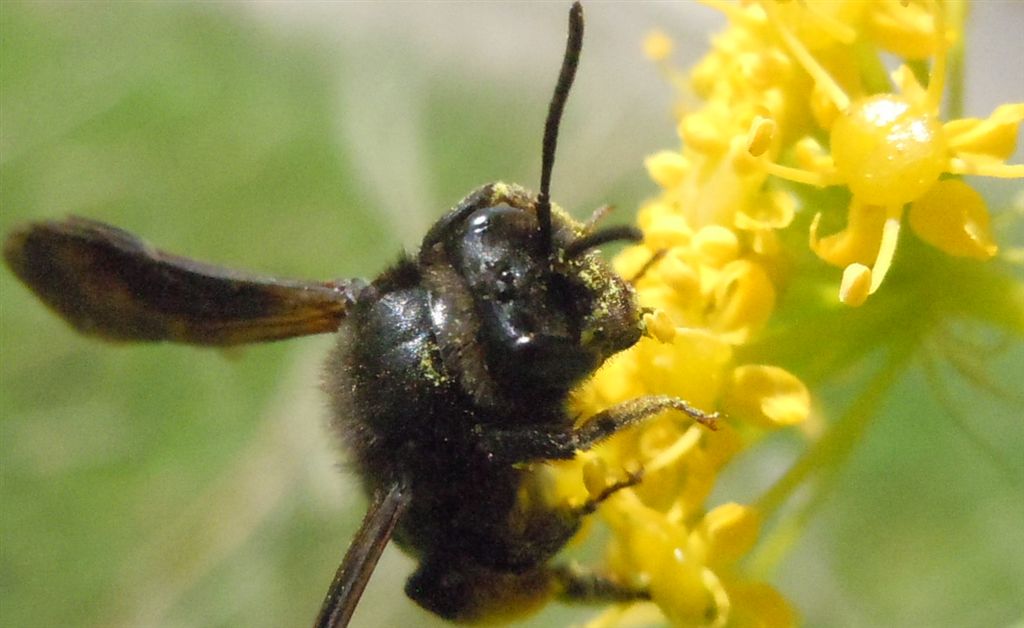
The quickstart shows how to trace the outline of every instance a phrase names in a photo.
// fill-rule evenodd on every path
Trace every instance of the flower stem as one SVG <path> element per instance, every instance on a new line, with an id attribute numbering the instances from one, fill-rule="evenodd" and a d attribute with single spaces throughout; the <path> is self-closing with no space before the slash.
<path id="1" fill-rule="evenodd" d="M 872 419 L 878 415 L 879 408 L 912 354 L 910 343 L 895 348 L 894 352 L 840 419 L 788 470 L 786 474 L 758 499 L 755 505 L 765 520 L 771 518 L 800 486 L 810 479 L 813 474 L 818 474 L 817 485 L 812 497 L 774 526 L 771 534 L 765 537 L 757 554 L 750 562 L 752 572 L 763 573 L 770 570 L 788 549 L 823 498 L 866 431 Z"/>

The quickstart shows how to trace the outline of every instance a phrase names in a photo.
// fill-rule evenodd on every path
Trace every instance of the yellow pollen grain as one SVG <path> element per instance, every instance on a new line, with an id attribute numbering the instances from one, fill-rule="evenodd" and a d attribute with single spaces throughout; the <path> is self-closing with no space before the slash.
<path id="1" fill-rule="evenodd" d="M 777 126 L 773 119 L 758 115 L 754 119 L 747 137 L 747 149 L 750 154 L 756 157 L 762 155 L 770 146 L 776 132 Z"/>
<path id="2" fill-rule="evenodd" d="M 844 269 L 839 293 L 839 300 L 847 306 L 857 307 L 863 304 L 869 295 L 872 281 L 872 273 L 870 268 L 860 263 L 854 263 L 849 265 Z"/>

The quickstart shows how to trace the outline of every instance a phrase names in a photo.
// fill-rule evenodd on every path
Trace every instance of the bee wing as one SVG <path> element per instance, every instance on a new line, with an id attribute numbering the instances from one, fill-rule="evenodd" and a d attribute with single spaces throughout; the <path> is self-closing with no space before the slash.
<path id="1" fill-rule="evenodd" d="M 345 628 L 349 621 L 376 565 L 400 518 L 410 503 L 411 493 L 403 483 L 397 482 L 388 487 L 377 490 L 361 525 L 333 579 L 313 628 Z"/>
<path id="2" fill-rule="evenodd" d="M 3 244 L 3 255 L 11 270 L 48 305 L 80 332 L 113 340 L 146 341 L 169 341 L 201 345 L 227 346 L 335 331 L 363 285 L 359 280 L 342 282 L 306 282 L 262 277 L 218 267 L 159 251 L 143 240 L 123 230 L 96 221 L 75 217 L 64 220 L 26 224 L 10 234 Z"/>

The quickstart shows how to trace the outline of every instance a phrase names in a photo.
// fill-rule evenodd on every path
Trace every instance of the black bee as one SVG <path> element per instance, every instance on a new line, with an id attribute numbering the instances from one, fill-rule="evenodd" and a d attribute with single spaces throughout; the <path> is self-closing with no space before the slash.
<path id="1" fill-rule="evenodd" d="M 642 334 L 641 314 L 632 287 L 601 260 L 594 249 L 607 242 L 640 240 L 637 229 L 578 223 L 548 200 L 559 121 L 578 63 L 583 33 L 582 9 L 577 2 L 570 11 L 567 48 L 545 126 L 540 191 L 535 195 L 516 185 L 493 183 L 474 191 L 429 229 L 415 258 L 406 256 L 370 283 L 361 281 L 309 282 L 260 277 L 212 266 L 160 251 L 135 236 L 111 226 L 81 218 L 28 224 L 8 235 L 3 257 L 14 273 L 48 305 L 81 332 L 113 340 L 168 341 L 210 346 L 226 346 L 337 331 L 338 341 L 328 360 L 325 378 L 334 413 L 333 425 L 372 504 L 332 583 L 315 624 L 320 628 L 346 626 L 384 546 L 392 539 L 419 562 L 404 591 L 421 606 L 445 618 L 464 622 L 489 618 L 511 609 L 529 609 L 553 596 L 571 600 L 643 599 L 647 594 L 591 572 L 550 563 L 600 501 L 640 479 L 636 473 L 580 505 L 552 504 L 537 496 L 542 490 L 528 463 L 567 459 L 621 430 L 665 409 L 676 409 L 713 428 L 714 418 L 675 398 L 659 396 L 633 400 L 599 413 L 578 427 L 566 408 L 568 393 L 613 354 L 634 345 Z"/>

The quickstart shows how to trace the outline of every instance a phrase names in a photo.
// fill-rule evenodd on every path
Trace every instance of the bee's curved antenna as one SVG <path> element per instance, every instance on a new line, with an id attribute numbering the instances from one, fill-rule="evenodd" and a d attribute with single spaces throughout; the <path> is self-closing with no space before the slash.
<path id="1" fill-rule="evenodd" d="M 552 248 L 551 223 L 550 182 L 556 148 L 559 125 L 568 94 L 575 77 L 581 51 L 584 29 L 582 5 L 577 1 L 570 7 L 568 37 L 560 73 L 549 108 L 545 125 L 542 148 L 542 160 L 540 190 L 537 198 L 536 211 L 539 227 L 539 234 L 542 250 L 549 254 Z"/>
<path id="2" fill-rule="evenodd" d="M 564 255 L 567 260 L 577 257 L 590 249 L 595 248 L 607 243 L 617 241 L 624 241 L 639 242 L 643 240 L 643 233 L 636 227 L 622 225 L 608 227 L 592 232 L 573 241 L 565 247 Z"/>

